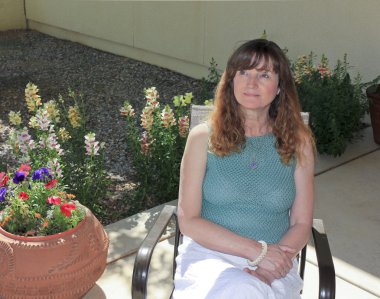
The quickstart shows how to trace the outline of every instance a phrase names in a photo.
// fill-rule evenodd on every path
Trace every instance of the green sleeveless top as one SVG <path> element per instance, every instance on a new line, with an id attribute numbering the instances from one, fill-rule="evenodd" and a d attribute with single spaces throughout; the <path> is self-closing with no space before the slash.
<path id="1" fill-rule="evenodd" d="M 207 219 L 247 238 L 266 241 L 268 243 L 278 243 L 289 228 L 289 212 L 295 198 L 295 188 L 294 173 L 296 164 L 294 160 L 287 165 L 283 164 L 275 147 L 276 139 L 273 133 L 261 136 L 247 137 L 245 145 L 241 151 L 224 157 L 219 157 L 209 151 L 207 155 L 207 162 L 202 191 L 202 208 L 201 212 L 202 218 Z"/>

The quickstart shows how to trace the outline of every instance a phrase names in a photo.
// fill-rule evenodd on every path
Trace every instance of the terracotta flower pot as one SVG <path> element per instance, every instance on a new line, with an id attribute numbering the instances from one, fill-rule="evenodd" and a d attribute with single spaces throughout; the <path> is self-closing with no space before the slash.
<path id="1" fill-rule="evenodd" d="M 369 99 L 369 108 L 371 120 L 371 122 L 373 130 L 374 141 L 378 144 L 380 144 L 380 84 L 376 84 L 378 85 L 373 85 L 367 88 L 366 92 L 367 96 Z"/>
<path id="2" fill-rule="evenodd" d="M 93 214 L 86 208 L 86 216 L 76 227 L 62 233 L 43 237 L 24 237 L 11 234 L 0 228 L 0 299 L 73 299 L 80 298 L 94 286 L 97 279 L 101 276 L 105 269 L 109 242 L 108 238 L 102 226 Z"/>

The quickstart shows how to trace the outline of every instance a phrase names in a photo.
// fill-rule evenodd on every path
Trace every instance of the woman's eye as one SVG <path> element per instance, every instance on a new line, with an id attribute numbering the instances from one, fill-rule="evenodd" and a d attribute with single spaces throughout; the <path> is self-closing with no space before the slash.
<path id="1" fill-rule="evenodd" d="M 262 73 L 261 76 L 262 78 L 269 79 L 270 77 L 271 76 L 267 73 Z"/>
<path id="2" fill-rule="evenodd" d="M 239 73 L 239 75 L 246 75 L 247 73 L 247 71 L 245 70 L 240 70 Z"/>

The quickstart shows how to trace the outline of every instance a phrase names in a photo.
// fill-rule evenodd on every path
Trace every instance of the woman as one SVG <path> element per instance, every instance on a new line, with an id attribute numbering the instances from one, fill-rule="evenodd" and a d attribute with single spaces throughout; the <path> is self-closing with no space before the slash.
<path id="1" fill-rule="evenodd" d="M 184 237 L 177 259 L 174 298 L 218 298 L 298 298 L 302 283 L 297 271 L 297 262 L 293 259 L 308 241 L 312 223 L 313 206 L 314 148 L 312 135 L 300 116 L 300 106 L 288 62 L 283 52 L 274 42 L 260 39 L 249 41 L 242 45 L 232 54 L 216 91 L 215 109 L 209 123 L 196 126 L 189 135 L 182 161 L 178 209 L 179 224 Z"/>

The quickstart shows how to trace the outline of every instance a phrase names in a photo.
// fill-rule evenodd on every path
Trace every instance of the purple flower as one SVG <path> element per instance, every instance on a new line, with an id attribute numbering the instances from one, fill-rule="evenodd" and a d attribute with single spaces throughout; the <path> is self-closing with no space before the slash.
<path id="1" fill-rule="evenodd" d="M 47 180 L 51 180 L 52 178 L 52 177 L 49 173 L 48 169 L 44 167 L 41 168 L 35 171 L 34 172 L 32 176 L 32 180 L 34 181 L 39 180 L 43 181 Z"/>
<path id="2" fill-rule="evenodd" d="M 17 171 L 15 174 L 15 176 L 13 178 L 13 182 L 16 184 L 18 184 L 24 181 L 26 176 L 25 172 L 21 172 Z"/>
<path id="3" fill-rule="evenodd" d="M 1 187 L 0 190 L 0 201 L 3 201 L 1 202 L 5 201 L 5 196 L 7 192 L 7 188 L 5 187 Z"/>

